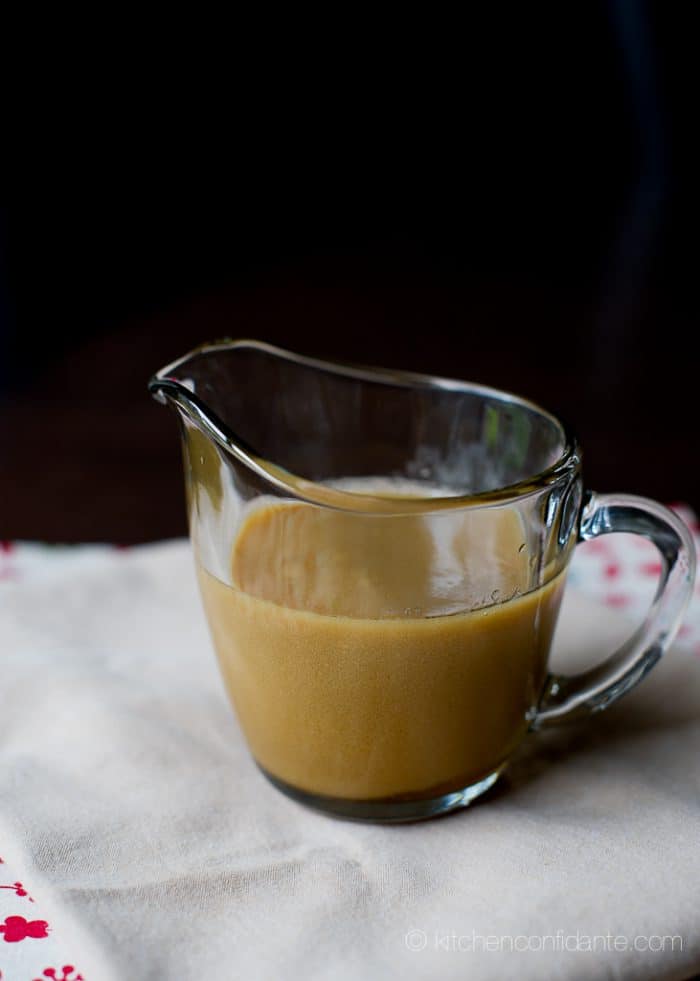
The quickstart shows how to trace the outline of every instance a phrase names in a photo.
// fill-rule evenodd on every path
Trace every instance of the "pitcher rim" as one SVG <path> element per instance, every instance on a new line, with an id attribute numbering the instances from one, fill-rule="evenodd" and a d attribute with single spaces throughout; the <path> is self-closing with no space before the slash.
<path id="1" fill-rule="evenodd" d="M 225 339 L 200 344 L 157 371 L 148 381 L 148 391 L 161 403 L 171 402 L 216 443 L 263 479 L 297 499 L 322 506 L 363 513 L 415 513 L 500 505 L 538 493 L 566 476 L 570 477 L 581 470 L 581 449 L 575 434 L 565 422 L 535 402 L 509 391 L 478 383 L 398 369 L 393 369 L 325 359 L 299 354 L 267 342 L 249 338 Z M 391 498 L 344 490 L 303 478 L 254 453 L 193 391 L 172 375 L 194 357 L 237 349 L 252 349 L 314 369 L 366 381 L 414 388 L 418 387 L 481 395 L 526 408 L 550 420 L 562 434 L 563 448 L 556 461 L 545 469 L 516 483 L 475 493 L 460 495 Z"/>

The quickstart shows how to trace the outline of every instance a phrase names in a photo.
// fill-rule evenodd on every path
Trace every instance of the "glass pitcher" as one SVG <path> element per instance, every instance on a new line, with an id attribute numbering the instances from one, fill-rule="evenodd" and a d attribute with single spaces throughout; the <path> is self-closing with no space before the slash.
<path id="1" fill-rule="evenodd" d="M 633 687 L 654 665 L 672 639 L 691 593 L 695 563 L 692 539 L 680 519 L 658 503 L 630 495 L 583 493 L 580 450 L 572 433 L 552 415 L 523 398 L 482 386 L 405 372 L 338 364 L 300 356 L 257 341 L 242 340 L 202 346 L 155 374 L 149 390 L 178 411 L 182 435 L 189 524 L 202 597 L 222 675 L 253 757 L 268 780 L 291 797 L 335 815 L 381 821 L 416 820 L 464 806 L 493 785 L 527 732 L 601 710 Z M 577 542 L 612 532 L 633 532 L 652 540 L 661 553 L 663 572 L 648 617 L 631 638 L 602 664 L 571 678 L 552 674 L 546 666 L 569 561 Z"/>

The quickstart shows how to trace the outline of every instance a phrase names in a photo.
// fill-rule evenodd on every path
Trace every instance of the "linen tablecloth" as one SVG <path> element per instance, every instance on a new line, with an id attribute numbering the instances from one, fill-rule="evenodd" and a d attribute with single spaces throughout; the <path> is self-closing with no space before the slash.
<path id="1" fill-rule="evenodd" d="M 643 684 L 613 708 L 589 722 L 529 738 L 504 780 L 477 805 L 443 819 L 400 827 L 345 823 L 304 809 L 270 787 L 253 765 L 224 694 L 197 595 L 189 546 L 178 541 L 126 550 L 103 547 L 58 548 L 6 543 L 0 557 L 0 969 L 1 981 L 94 981 L 276 979 L 494 978 L 687 978 L 700 969 L 700 598 L 697 594 L 679 640 Z M 612 535 L 577 550 L 556 642 L 554 667 L 569 670 L 600 658 L 625 636 L 649 600 L 659 571 L 655 553 L 646 543 Z"/>

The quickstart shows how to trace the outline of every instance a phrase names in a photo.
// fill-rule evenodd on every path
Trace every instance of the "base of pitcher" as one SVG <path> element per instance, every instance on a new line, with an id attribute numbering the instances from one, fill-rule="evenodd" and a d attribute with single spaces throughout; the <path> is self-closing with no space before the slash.
<path id="1" fill-rule="evenodd" d="M 329 815 L 350 820 L 379 823 L 399 823 L 425 820 L 466 807 L 492 787 L 505 769 L 505 763 L 476 782 L 458 790 L 428 799 L 407 799 L 399 797 L 363 800 L 353 800 L 321 795 L 303 791 L 273 776 L 258 764 L 259 769 L 273 786 L 294 800 L 306 806 Z"/>

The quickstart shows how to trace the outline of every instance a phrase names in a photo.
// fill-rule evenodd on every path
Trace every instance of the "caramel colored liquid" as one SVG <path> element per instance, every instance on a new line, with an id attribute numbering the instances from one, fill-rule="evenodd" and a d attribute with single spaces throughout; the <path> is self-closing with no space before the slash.
<path id="1" fill-rule="evenodd" d="M 563 574 L 527 593 L 528 559 L 517 515 L 504 509 L 449 514 L 436 523 L 420 515 L 387 519 L 285 503 L 273 503 L 253 509 L 240 529 L 232 550 L 230 586 L 199 567 L 201 590 L 223 676 L 255 759 L 269 774 L 307 793 L 357 800 L 432 797 L 471 785 L 498 767 L 522 738 L 544 682 L 548 654 L 563 589 Z"/>

